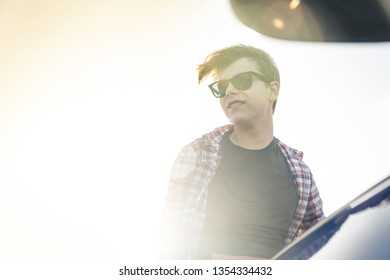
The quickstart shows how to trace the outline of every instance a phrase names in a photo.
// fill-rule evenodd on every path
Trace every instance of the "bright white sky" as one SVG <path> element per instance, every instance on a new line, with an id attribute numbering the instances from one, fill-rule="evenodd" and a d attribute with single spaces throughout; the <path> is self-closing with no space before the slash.
<path id="1" fill-rule="evenodd" d="M 261 36 L 242 25 L 234 16 L 227 0 L 113 1 L 72 0 L 68 1 L 38 0 L 34 1 L 6 0 L 0 4 L 0 259 L 44 258 L 49 259 L 84 259 L 151 258 L 171 166 L 180 148 L 197 137 L 227 122 L 216 99 L 209 93 L 206 83 L 198 86 L 196 68 L 211 51 L 234 44 L 251 44 L 270 52 L 278 64 L 281 72 L 281 91 L 275 115 L 275 135 L 287 144 L 305 152 L 305 160 L 311 167 L 324 202 L 326 214 L 330 214 L 376 182 L 389 175 L 390 141 L 389 123 L 390 87 L 390 44 L 316 44 L 278 41 Z"/>

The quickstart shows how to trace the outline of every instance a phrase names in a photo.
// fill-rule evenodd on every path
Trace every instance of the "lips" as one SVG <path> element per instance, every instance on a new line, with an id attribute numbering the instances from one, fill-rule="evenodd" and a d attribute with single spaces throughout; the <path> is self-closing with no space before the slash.
<path id="1" fill-rule="evenodd" d="M 245 103 L 244 101 L 240 100 L 232 100 L 227 103 L 227 108 L 229 109 L 234 108 Z"/>

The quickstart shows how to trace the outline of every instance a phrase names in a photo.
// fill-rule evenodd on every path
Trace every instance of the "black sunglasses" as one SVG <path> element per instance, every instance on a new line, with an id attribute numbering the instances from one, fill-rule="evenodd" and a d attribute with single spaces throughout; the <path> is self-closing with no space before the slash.
<path id="1" fill-rule="evenodd" d="M 249 72 L 245 72 L 238 74 L 232 78 L 228 80 L 222 80 L 214 82 L 209 85 L 209 87 L 213 94 L 216 98 L 221 98 L 225 96 L 226 94 L 226 90 L 230 82 L 237 90 L 244 90 L 249 89 L 252 85 L 252 76 L 254 76 L 260 80 L 261 80 L 268 83 L 272 81 L 262 74 L 251 71 L 247 71 Z"/>

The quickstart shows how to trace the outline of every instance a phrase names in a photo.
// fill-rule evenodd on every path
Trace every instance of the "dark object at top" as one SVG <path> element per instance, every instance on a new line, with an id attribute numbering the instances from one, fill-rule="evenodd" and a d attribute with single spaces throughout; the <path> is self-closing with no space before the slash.
<path id="1" fill-rule="evenodd" d="M 264 35 L 279 39 L 298 41 L 337 42 L 383 42 L 390 41 L 390 0 L 279 0 L 230 0 L 233 11 L 241 22 L 250 28 Z"/>

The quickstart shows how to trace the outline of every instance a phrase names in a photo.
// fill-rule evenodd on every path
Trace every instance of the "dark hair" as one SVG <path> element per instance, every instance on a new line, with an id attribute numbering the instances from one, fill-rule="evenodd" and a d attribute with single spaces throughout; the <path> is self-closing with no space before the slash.
<path id="1" fill-rule="evenodd" d="M 240 44 L 221 49 L 214 52 L 208 55 L 205 60 L 203 64 L 198 65 L 198 83 L 204 80 L 207 76 L 211 75 L 215 75 L 221 72 L 234 62 L 242 58 L 247 58 L 253 61 L 257 64 L 259 71 L 266 76 L 269 80 L 278 82 L 280 85 L 280 76 L 279 71 L 276 64 L 271 56 L 263 50 L 250 46 Z M 275 110 L 276 100 L 273 105 L 273 110 Z"/>

